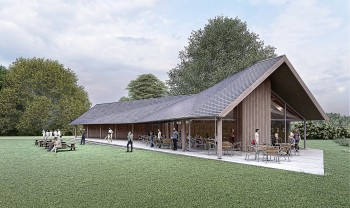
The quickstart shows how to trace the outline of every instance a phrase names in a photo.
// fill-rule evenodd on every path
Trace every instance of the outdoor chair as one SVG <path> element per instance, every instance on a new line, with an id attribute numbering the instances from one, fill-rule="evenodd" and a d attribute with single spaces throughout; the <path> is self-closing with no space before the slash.
<path id="1" fill-rule="evenodd" d="M 291 152 L 290 150 L 291 154 L 290 154 L 291 156 L 293 152 L 295 156 L 296 155 L 300 156 L 300 150 L 297 150 L 295 144 L 291 144 Z"/>
<path id="2" fill-rule="evenodd" d="M 263 159 L 264 161 L 264 156 L 266 156 L 266 164 L 269 159 L 269 155 L 270 157 L 270 161 L 273 155 L 274 156 L 274 160 L 278 162 L 280 162 L 279 157 L 280 156 L 279 153 L 280 150 L 278 146 L 266 146 L 266 149 L 264 153 L 263 154 Z"/>
<path id="3" fill-rule="evenodd" d="M 150 145 L 150 137 L 148 136 L 144 136 L 145 145 L 148 146 Z"/>
<path id="4" fill-rule="evenodd" d="M 153 139 L 153 143 L 155 147 L 158 146 L 159 146 L 159 141 L 156 135 L 155 137 L 154 135 Z"/>
<path id="5" fill-rule="evenodd" d="M 217 153 L 216 143 L 213 139 L 213 141 L 208 141 L 208 155 L 209 155 L 211 150 L 215 150 L 216 151 L 216 155 Z"/>
<path id="6" fill-rule="evenodd" d="M 196 139 L 195 144 L 196 147 L 205 149 L 206 143 L 204 138 L 200 138 L 202 139 Z"/>
<path id="7" fill-rule="evenodd" d="M 267 145 L 253 145 L 248 147 L 248 151 L 246 155 L 245 160 L 249 159 L 250 155 L 253 155 L 253 153 L 255 157 L 254 159 L 259 161 L 260 156 L 261 152 L 263 155 L 266 150 Z"/>
<path id="8" fill-rule="evenodd" d="M 162 140 L 164 141 L 163 142 L 161 147 L 164 149 L 165 148 L 166 148 L 170 149 L 171 145 L 171 141 L 172 143 L 171 139 L 166 138 Z"/>
<path id="9" fill-rule="evenodd" d="M 182 138 L 179 138 L 177 142 L 177 148 L 180 149 L 182 148 Z"/>
<path id="10" fill-rule="evenodd" d="M 233 142 L 233 151 L 237 151 L 241 154 L 239 155 L 242 155 L 242 151 L 241 153 L 242 149 L 242 145 L 241 144 L 243 143 L 239 142 L 235 142 L 234 144 Z"/>
<path id="11" fill-rule="evenodd" d="M 290 162 L 290 157 L 289 159 L 290 151 L 290 147 L 287 143 L 287 145 L 284 145 L 280 146 L 279 153 L 277 154 L 281 157 L 284 157 L 286 161 L 286 157 L 288 157 L 288 161 Z"/>
<path id="12" fill-rule="evenodd" d="M 225 141 L 222 143 L 222 150 L 224 155 L 225 153 L 225 152 L 231 155 L 232 157 L 233 153 L 233 144 L 231 142 Z"/>

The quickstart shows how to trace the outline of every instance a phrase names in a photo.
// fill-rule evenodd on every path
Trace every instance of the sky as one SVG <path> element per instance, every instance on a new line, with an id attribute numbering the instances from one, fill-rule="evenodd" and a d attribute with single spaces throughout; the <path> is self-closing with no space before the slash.
<path id="1" fill-rule="evenodd" d="M 7 67 L 18 58 L 44 58 L 55 60 L 74 71 L 78 78 L 78 84 L 84 87 L 93 106 L 102 103 L 117 102 L 119 98 L 128 94 L 126 88 L 130 81 L 142 74 L 152 73 L 163 81 L 169 79 L 167 73 L 180 62 L 178 55 L 187 45 L 192 31 L 203 29 L 209 20 L 221 15 L 233 18 L 237 17 L 247 24 L 249 31 L 256 33 L 265 44 L 275 47 L 278 55 L 285 54 L 325 112 L 332 112 L 350 116 L 350 5 L 348 0 L 192 0 L 61 0 L 0 0 L 0 65 Z"/>

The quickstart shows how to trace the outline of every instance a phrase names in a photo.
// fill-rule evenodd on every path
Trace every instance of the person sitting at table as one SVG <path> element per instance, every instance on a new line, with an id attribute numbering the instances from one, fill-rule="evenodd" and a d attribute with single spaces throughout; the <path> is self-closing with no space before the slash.
<path id="1" fill-rule="evenodd" d="M 55 152 L 57 149 L 58 148 L 62 147 L 61 140 L 59 137 L 55 137 L 54 141 L 53 142 L 53 149 L 52 147 L 51 152 Z"/>
<path id="2" fill-rule="evenodd" d="M 202 144 L 202 138 L 198 132 L 195 136 L 196 147 L 197 146 L 200 144 Z"/>
<path id="3" fill-rule="evenodd" d="M 49 143 L 48 148 L 47 152 L 48 151 L 51 151 L 53 149 L 54 145 L 54 142 L 55 138 L 53 141 Z"/>

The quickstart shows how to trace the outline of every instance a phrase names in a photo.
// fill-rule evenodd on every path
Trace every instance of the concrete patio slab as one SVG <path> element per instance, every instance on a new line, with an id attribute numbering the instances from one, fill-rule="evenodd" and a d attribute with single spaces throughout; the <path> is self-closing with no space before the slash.
<path id="1" fill-rule="evenodd" d="M 289 161 L 282 158 L 280 159 L 280 163 L 273 161 L 262 161 L 262 157 L 260 157 L 260 161 L 255 160 L 253 155 L 247 161 L 245 158 L 247 152 L 240 152 L 243 154 L 236 152 L 232 155 L 223 155 L 221 159 L 218 159 L 217 155 L 215 155 L 215 151 L 211 151 L 209 155 L 207 150 L 202 150 L 192 149 L 189 151 L 182 151 L 180 148 L 176 151 L 169 149 L 163 149 L 156 147 L 151 147 L 140 141 L 135 140 L 133 145 L 135 149 L 140 149 L 161 152 L 171 154 L 190 156 L 195 157 L 214 160 L 230 162 L 242 164 L 258 166 L 270 168 L 286 170 L 290 171 L 306 173 L 318 175 L 324 175 L 324 167 L 323 150 L 315 149 L 300 149 L 300 154 L 296 155 L 292 154 Z M 86 139 L 86 142 L 92 144 L 108 145 L 115 146 L 126 147 L 127 141 L 125 140 L 114 140 L 109 144 L 107 140 L 101 139 Z"/>

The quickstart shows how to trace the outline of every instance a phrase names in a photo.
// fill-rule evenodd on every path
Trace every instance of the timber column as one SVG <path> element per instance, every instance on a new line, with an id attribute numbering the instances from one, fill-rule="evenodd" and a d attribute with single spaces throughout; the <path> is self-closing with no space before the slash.
<path id="1" fill-rule="evenodd" d="M 186 122 L 187 121 L 183 120 L 181 122 L 181 146 L 183 151 L 187 150 L 186 149 L 186 131 L 185 133 L 186 129 Z"/>
<path id="2" fill-rule="evenodd" d="M 222 157 L 222 118 L 218 118 L 217 125 L 217 149 L 218 159 L 221 159 Z"/>

